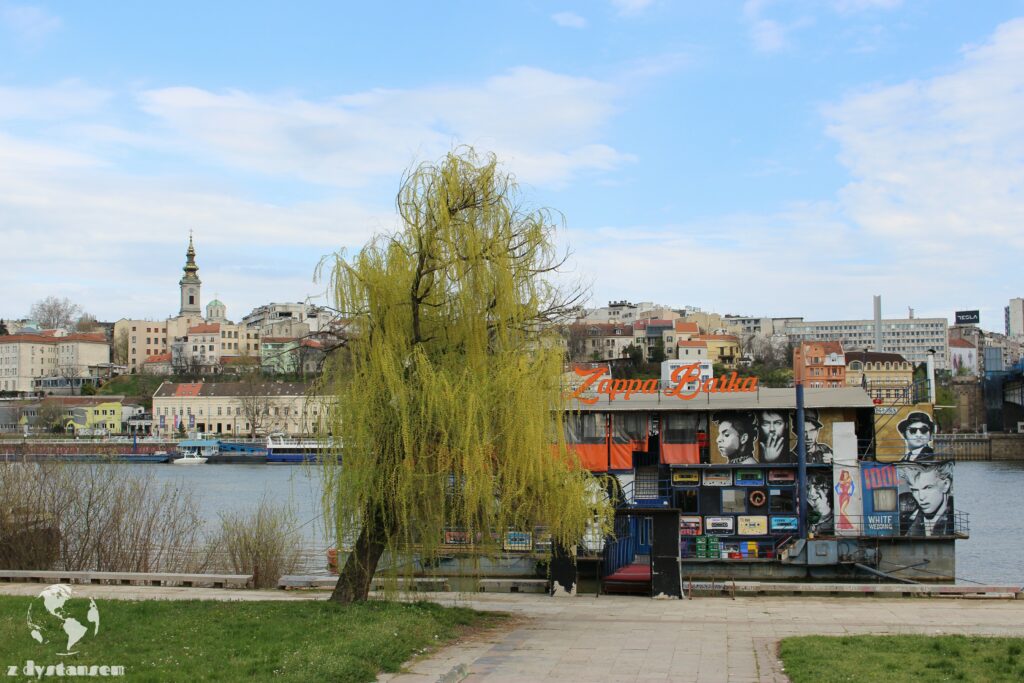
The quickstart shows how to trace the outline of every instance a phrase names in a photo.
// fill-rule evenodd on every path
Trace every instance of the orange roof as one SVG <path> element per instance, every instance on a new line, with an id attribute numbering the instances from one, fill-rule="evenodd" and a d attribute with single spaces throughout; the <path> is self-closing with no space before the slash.
<path id="1" fill-rule="evenodd" d="M 706 342 L 701 340 L 681 340 L 677 342 L 677 347 L 702 348 L 707 348 Z"/>
<path id="2" fill-rule="evenodd" d="M 163 353 L 149 356 L 144 362 L 149 363 L 171 362 L 171 353 Z"/>
<path id="3" fill-rule="evenodd" d="M 176 386 L 175 393 L 174 395 L 178 397 L 194 397 L 198 396 L 202 387 L 202 383 L 181 383 Z"/>
<path id="4" fill-rule="evenodd" d="M 304 339 L 301 341 L 301 345 L 306 347 L 313 348 L 322 348 L 322 344 L 320 341 L 312 339 Z"/>
<path id="5" fill-rule="evenodd" d="M 699 334 L 699 325 L 695 322 L 689 322 L 681 320 L 675 320 L 675 332 L 686 332 L 695 334 Z"/>
<path id="6" fill-rule="evenodd" d="M 738 342 L 739 338 L 735 335 L 729 334 L 709 334 L 705 335 L 700 335 L 694 338 L 695 340 L 718 341 L 727 341 Z"/>
<path id="7" fill-rule="evenodd" d="M 213 323 L 211 324 L 201 324 L 188 328 L 188 334 L 216 333 L 220 331 L 220 323 Z"/>
<path id="8" fill-rule="evenodd" d="M 2 337 L 3 343 L 19 343 L 24 342 L 28 343 L 53 344 L 67 342 L 83 342 L 106 343 L 106 338 L 101 334 L 75 334 L 62 337 L 51 336 L 45 333 L 39 334 L 24 334 L 10 335 Z"/>
<path id="9" fill-rule="evenodd" d="M 102 334 L 98 333 L 76 333 L 57 339 L 60 341 L 93 342 L 100 343 L 107 343 L 106 337 Z"/>
<path id="10" fill-rule="evenodd" d="M 976 348 L 973 344 L 966 340 L 961 338 L 953 338 L 949 340 L 949 346 L 952 348 L 967 348 L 972 349 Z"/>

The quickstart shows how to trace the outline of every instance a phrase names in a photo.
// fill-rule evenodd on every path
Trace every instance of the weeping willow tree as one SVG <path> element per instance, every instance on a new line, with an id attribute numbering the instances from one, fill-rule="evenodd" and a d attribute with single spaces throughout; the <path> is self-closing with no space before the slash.
<path id="1" fill-rule="evenodd" d="M 579 303 L 579 289 L 567 293 L 550 280 L 562 261 L 552 243 L 555 224 L 551 212 L 524 210 L 515 182 L 500 170 L 495 159 L 461 148 L 434 164 L 423 164 L 406 174 L 396 202 L 402 226 L 397 233 L 377 236 L 349 259 L 341 252 L 330 263 L 333 295 L 350 331 L 350 341 L 329 359 L 319 389 L 330 398 L 329 430 L 343 445 L 343 465 L 326 465 L 324 495 L 340 543 L 348 549 L 332 599 L 342 602 L 365 600 L 382 555 L 388 558 L 380 572 L 410 572 L 415 561 L 436 559 L 446 530 L 457 530 L 481 555 L 499 551 L 504 531 L 546 527 L 555 542 L 570 547 L 581 538 L 588 524 L 607 525 L 608 510 L 596 504 L 588 486 L 589 477 L 567 452 L 562 434 L 563 397 L 560 385 L 563 355 L 555 326 Z"/>

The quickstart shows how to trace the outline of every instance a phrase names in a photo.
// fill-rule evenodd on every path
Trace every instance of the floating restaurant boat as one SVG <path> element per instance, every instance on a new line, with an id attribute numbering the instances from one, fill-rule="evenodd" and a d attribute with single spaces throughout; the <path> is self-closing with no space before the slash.
<path id="1" fill-rule="evenodd" d="M 597 577 L 605 589 L 679 595 L 679 580 L 751 579 L 755 580 L 954 581 L 956 541 L 968 538 L 968 515 L 953 503 L 953 460 L 931 441 L 936 429 L 931 405 L 899 397 L 878 401 L 858 387 L 808 388 L 799 407 L 794 390 L 748 387 L 728 376 L 683 390 L 683 382 L 650 385 L 624 380 L 604 381 L 593 371 L 594 379 L 576 391 L 566 416 L 566 443 L 616 509 L 615 535 L 583 544 L 564 585 L 575 583 L 576 573 Z"/>
<path id="2" fill-rule="evenodd" d="M 330 440 L 324 441 L 306 438 L 298 439 L 276 431 L 267 436 L 266 457 L 268 463 L 291 463 L 314 462 L 322 460 L 324 456 L 334 452 L 334 443 Z"/>

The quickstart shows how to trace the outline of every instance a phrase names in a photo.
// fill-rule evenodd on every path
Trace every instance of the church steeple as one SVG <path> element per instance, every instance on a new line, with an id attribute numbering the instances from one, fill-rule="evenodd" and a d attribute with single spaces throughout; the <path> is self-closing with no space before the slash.
<path id="1" fill-rule="evenodd" d="M 181 307 L 178 316 L 193 315 L 201 315 L 200 291 L 201 287 L 201 281 L 198 276 L 198 267 L 195 261 L 195 252 L 192 235 L 190 230 L 189 244 L 186 254 L 186 262 L 183 269 L 184 274 L 179 283 L 181 290 Z"/>

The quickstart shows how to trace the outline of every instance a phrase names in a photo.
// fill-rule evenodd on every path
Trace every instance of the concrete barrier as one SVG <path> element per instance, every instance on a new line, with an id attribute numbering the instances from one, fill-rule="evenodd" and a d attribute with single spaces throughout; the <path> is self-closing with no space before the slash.
<path id="1" fill-rule="evenodd" d="M 27 570 L 0 570 L 0 581 L 19 582 L 38 582 L 164 586 L 199 586 L 219 588 L 251 588 L 253 583 L 253 575 L 126 572 Z"/>

